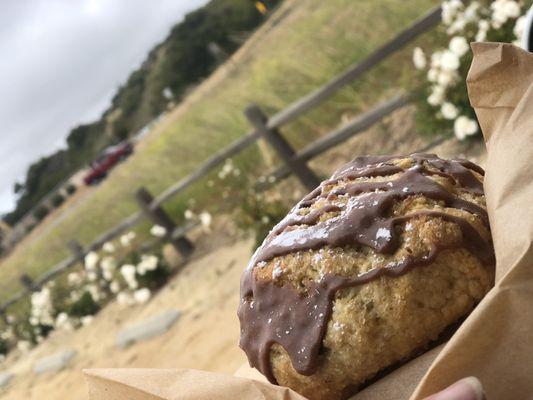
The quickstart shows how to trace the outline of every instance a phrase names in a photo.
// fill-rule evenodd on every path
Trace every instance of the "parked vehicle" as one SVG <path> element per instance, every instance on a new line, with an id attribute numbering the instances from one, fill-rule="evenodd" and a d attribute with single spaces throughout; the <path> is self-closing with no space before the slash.
<path id="1" fill-rule="evenodd" d="M 97 159 L 90 163 L 90 172 L 83 178 L 85 185 L 93 185 L 97 184 L 103 180 L 111 169 L 118 163 L 126 158 L 133 153 L 133 145 L 128 142 L 122 142 L 122 143 L 106 148 Z"/>

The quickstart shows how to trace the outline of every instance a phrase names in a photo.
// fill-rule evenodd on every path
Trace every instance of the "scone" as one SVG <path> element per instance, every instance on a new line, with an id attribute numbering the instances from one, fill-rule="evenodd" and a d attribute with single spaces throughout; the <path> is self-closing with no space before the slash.
<path id="1" fill-rule="evenodd" d="M 290 387 L 310 399 L 343 399 L 356 392 L 360 386 L 384 369 L 403 361 L 423 350 L 449 326 L 469 313 L 491 287 L 494 277 L 494 255 L 483 189 L 483 169 L 465 160 L 444 160 L 432 154 L 414 154 L 407 156 L 360 156 L 341 169 L 298 203 L 270 233 L 255 253 L 243 275 L 241 283 L 241 300 L 238 311 L 241 327 L 240 345 L 246 353 L 251 366 L 262 372 L 271 382 Z"/>

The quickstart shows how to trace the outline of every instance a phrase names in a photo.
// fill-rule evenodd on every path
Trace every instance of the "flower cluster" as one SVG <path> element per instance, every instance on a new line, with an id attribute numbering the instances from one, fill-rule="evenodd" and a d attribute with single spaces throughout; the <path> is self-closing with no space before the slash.
<path id="1" fill-rule="evenodd" d="M 492 2 L 472 1 L 466 5 L 460 0 L 450 0 L 442 2 L 442 19 L 443 29 L 447 42 L 447 48 L 438 49 L 427 55 L 419 46 L 413 50 L 413 63 L 416 68 L 422 71 L 426 71 L 426 95 L 421 101 L 430 107 L 420 106 L 421 112 L 427 111 L 428 119 L 434 121 L 433 126 L 446 129 L 452 129 L 457 139 L 463 140 L 478 133 L 479 129 L 474 112 L 469 105 L 465 82 L 466 76 L 471 60 L 469 42 L 478 41 L 495 40 L 519 43 L 524 29 L 524 17 L 519 17 L 527 11 L 525 5 L 518 1 L 512 0 L 496 0 Z"/>
<path id="2" fill-rule="evenodd" d="M 232 160 L 228 158 L 221 169 L 218 173 L 218 175 L 219 179 L 223 180 L 232 175 L 234 176 L 238 176 L 242 173 L 241 172 L 239 168 L 235 167 Z"/>
<path id="3" fill-rule="evenodd" d="M 83 261 L 83 268 L 68 273 L 65 277 L 48 283 L 38 291 L 32 293 L 28 313 L 17 320 L 8 315 L 6 327 L 0 329 L 0 361 L 9 348 L 16 348 L 21 352 L 27 352 L 35 343 L 39 343 L 54 329 L 71 331 L 79 327 L 89 325 L 93 320 L 93 316 L 104 305 L 115 298 L 118 304 L 130 306 L 148 302 L 152 296 L 152 292 L 165 283 L 169 276 L 165 263 L 155 254 L 138 254 L 130 249 L 136 234 L 130 232 L 119 237 L 118 244 L 109 241 L 103 245 L 101 252 L 92 251 L 86 254 Z M 157 236 L 163 235 L 161 226 L 150 230 Z M 208 218 L 200 214 L 199 218 L 204 221 Z M 118 253 L 127 252 L 125 256 Z"/>
<path id="4" fill-rule="evenodd" d="M 38 292 L 34 292 L 31 297 L 31 312 L 29 321 L 31 325 L 35 326 L 42 325 L 53 325 L 54 321 L 52 314 L 53 314 L 53 310 L 51 298 L 51 292 L 49 287 L 45 287 Z"/>

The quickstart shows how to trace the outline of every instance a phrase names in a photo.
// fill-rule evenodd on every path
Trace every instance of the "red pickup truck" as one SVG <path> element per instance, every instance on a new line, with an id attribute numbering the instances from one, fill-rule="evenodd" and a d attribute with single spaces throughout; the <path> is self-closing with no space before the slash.
<path id="1" fill-rule="evenodd" d="M 119 162 L 125 159 L 133 153 L 133 145 L 127 141 L 113 146 L 109 147 L 103 151 L 103 153 L 95 160 L 90 165 L 90 172 L 83 178 L 85 185 L 96 185 L 105 178 L 110 170 Z"/>

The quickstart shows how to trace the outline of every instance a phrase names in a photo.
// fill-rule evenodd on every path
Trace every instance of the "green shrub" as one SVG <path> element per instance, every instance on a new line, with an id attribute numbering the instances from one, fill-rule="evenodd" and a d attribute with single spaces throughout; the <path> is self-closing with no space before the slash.
<path id="1" fill-rule="evenodd" d="M 80 318 L 84 316 L 97 314 L 96 313 L 100 310 L 100 306 L 94 301 L 90 293 L 86 291 L 82 295 L 79 299 L 70 305 L 67 309 L 67 314 L 72 317 L 76 317 Z"/>
<path id="2" fill-rule="evenodd" d="M 158 268 L 152 271 L 147 271 L 142 275 L 136 273 L 136 278 L 139 284 L 139 287 L 145 287 L 151 290 L 155 290 L 160 288 L 167 282 L 170 275 L 170 271 L 168 267 L 162 263 L 162 259 L 160 258 Z"/>
<path id="3" fill-rule="evenodd" d="M 40 221 L 44 219 L 48 214 L 50 210 L 47 207 L 43 206 L 39 206 L 34 212 L 33 214 L 36 219 Z"/>
<path id="4" fill-rule="evenodd" d="M 68 184 L 65 188 L 65 190 L 68 195 L 72 195 L 73 194 L 76 192 L 77 188 L 74 184 Z"/>
<path id="5" fill-rule="evenodd" d="M 58 207 L 65 201 L 65 197 L 59 193 L 57 193 L 53 195 L 51 199 L 51 202 L 54 207 Z"/>

